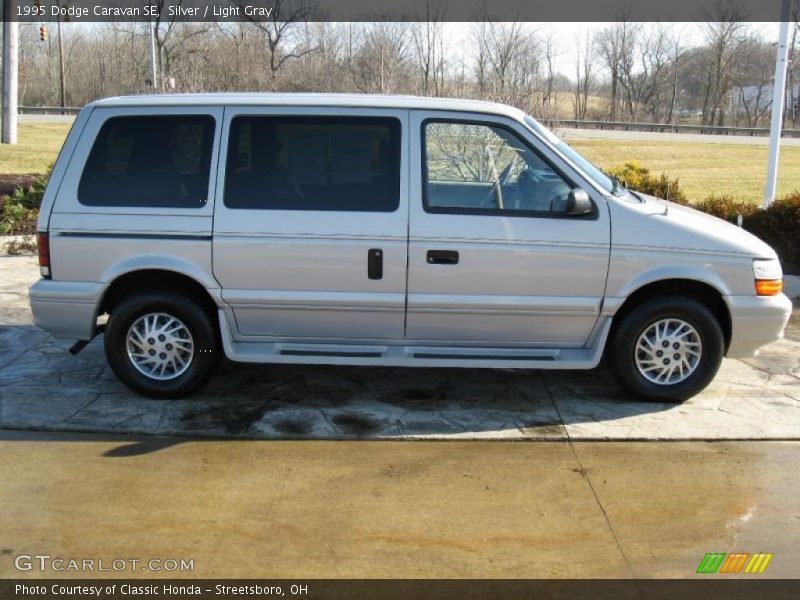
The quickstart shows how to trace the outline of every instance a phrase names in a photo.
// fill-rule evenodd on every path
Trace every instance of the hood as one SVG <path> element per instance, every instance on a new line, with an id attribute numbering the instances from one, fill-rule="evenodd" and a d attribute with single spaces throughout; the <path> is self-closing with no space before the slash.
<path id="1" fill-rule="evenodd" d="M 775 251 L 763 241 L 739 227 L 723 220 L 691 208 L 646 195 L 636 193 L 643 200 L 612 197 L 608 200 L 612 218 L 612 244 L 617 245 L 628 245 L 644 247 L 678 249 L 716 254 L 727 254 L 758 258 L 777 258 Z"/>

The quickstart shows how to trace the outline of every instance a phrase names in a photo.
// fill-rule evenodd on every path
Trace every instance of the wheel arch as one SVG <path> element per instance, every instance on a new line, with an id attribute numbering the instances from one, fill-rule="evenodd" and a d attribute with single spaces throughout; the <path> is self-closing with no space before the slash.
<path id="1" fill-rule="evenodd" d="M 98 308 L 98 316 L 106 313 L 110 314 L 120 301 L 130 294 L 139 291 L 167 290 L 184 294 L 196 301 L 212 320 L 213 323 L 218 324 L 219 293 L 215 294 L 194 277 L 180 271 L 162 268 L 142 268 L 123 272 L 110 280 L 104 292 Z"/>
<path id="2" fill-rule="evenodd" d="M 728 306 L 720 289 L 705 281 L 688 278 L 670 278 L 652 281 L 643 284 L 628 294 L 624 301 L 613 315 L 611 336 L 617 327 L 631 311 L 650 299 L 667 294 L 678 294 L 693 298 L 707 307 L 715 317 L 723 331 L 725 352 L 727 352 L 732 336 L 732 317 Z"/>

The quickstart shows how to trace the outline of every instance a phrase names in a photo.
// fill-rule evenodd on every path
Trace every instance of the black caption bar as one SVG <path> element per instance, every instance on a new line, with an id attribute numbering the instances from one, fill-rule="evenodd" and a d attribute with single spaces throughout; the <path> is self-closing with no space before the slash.
<path id="1" fill-rule="evenodd" d="M 781 0 L 612 0 L 288 0 L 4 0 L 4 20 L 26 22 L 66 20 L 72 22 L 141 22 L 153 20 L 184 22 L 306 21 L 428 21 L 451 22 L 478 21 L 553 22 L 589 22 L 628 21 L 651 22 L 740 21 L 767 22 L 781 20 Z M 800 0 L 787 0 L 791 5 L 796 19 Z"/>
<path id="2" fill-rule="evenodd" d="M 398 600 L 442 600 L 456 598 L 463 600 L 523 600 L 557 598 L 561 600 L 619 600 L 636 599 L 655 600 L 680 598 L 687 600 L 768 598 L 772 600 L 797 599 L 800 595 L 800 580 L 700 578 L 687 580 L 465 580 L 166 580 L 103 580 L 99 579 L 77 580 L 0 580 L 0 599 L 57 600 L 95 598 L 102 600 L 142 598 L 179 600 L 186 599 L 292 598 L 314 600 L 351 600 L 355 599 Z"/>

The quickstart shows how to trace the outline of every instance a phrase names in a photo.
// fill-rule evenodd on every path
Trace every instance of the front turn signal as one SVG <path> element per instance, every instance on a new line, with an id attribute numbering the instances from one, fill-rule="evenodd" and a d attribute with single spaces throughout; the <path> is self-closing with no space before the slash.
<path id="1" fill-rule="evenodd" d="M 774 280 L 755 280 L 756 293 L 760 296 L 772 296 L 780 294 L 782 291 L 782 279 L 778 279 Z"/>

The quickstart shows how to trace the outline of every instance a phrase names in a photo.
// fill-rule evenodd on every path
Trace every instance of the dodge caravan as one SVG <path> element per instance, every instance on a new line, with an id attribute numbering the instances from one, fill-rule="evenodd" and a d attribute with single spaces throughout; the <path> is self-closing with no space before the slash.
<path id="1" fill-rule="evenodd" d="M 223 352 L 230 361 L 424 367 L 591 369 L 604 357 L 621 384 L 636 398 L 679 401 L 698 393 L 714 378 L 723 357 L 746 357 L 782 335 L 792 304 L 781 292 L 782 272 L 774 250 L 740 228 L 690 209 L 624 189 L 527 114 L 511 107 L 475 101 L 356 95 L 202 94 L 110 98 L 87 105 L 77 117 L 56 162 L 42 204 L 38 224 L 40 279 L 29 291 L 35 323 L 55 335 L 76 340 L 75 352 L 103 330 L 105 353 L 114 373 L 138 394 L 171 398 L 190 394 L 206 381 Z"/>

